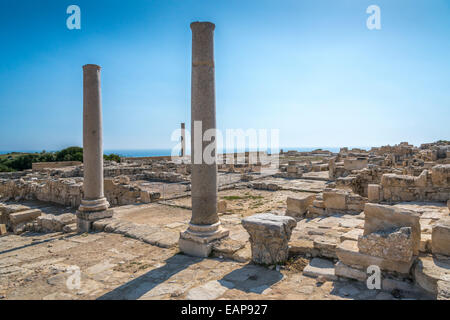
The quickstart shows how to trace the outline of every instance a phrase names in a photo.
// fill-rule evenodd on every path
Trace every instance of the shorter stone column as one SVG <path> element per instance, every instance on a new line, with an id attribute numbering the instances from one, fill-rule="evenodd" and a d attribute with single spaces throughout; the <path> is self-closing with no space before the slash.
<path id="1" fill-rule="evenodd" d="M 259 264 L 271 265 L 285 262 L 288 257 L 288 243 L 290 239 L 292 231 L 297 224 L 296 220 L 294 218 L 287 216 L 280 216 L 269 213 L 263 213 L 248 217 L 242 220 L 242 226 L 246 229 L 250 236 L 250 240 L 252 253 L 252 261 Z"/>
<path id="2" fill-rule="evenodd" d="M 186 150 L 185 133 L 185 123 L 181 123 L 181 152 L 180 156 L 183 157 L 186 155 Z"/>

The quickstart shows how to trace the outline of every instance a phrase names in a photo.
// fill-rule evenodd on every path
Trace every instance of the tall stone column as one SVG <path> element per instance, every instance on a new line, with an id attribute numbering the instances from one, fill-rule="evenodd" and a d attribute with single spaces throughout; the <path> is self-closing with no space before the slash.
<path id="1" fill-rule="evenodd" d="M 109 204 L 104 195 L 103 164 L 102 116 L 100 76 L 100 67 L 92 64 L 83 65 L 83 160 L 84 176 L 83 189 L 84 195 L 77 213 L 77 220 L 78 232 L 90 232 L 93 221 L 112 216 L 112 210 L 108 210 Z"/>
<path id="2" fill-rule="evenodd" d="M 192 217 L 187 230 L 180 234 L 179 248 L 182 252 L 196 256 L 206 257 L 210 254 L 213 242 L 227 236 L 229 232 L 221 228 L 217 210 L 217 194 L 218 188 L 217 181 L 216 144 L 215 137 L 210 141 L 203 141 L 205 131 L 216 128 L 215 95 L 215 79 L 213 34 L 215 25 L 209 22 L 195 22 L 190 25 L 192 32 L 192 59 L 191 94 L 191 176 Z M 213 161 L 211 161 L 203 157 L 205 151 L 212 150 Z"/>
<path id="3" fill-rule="evenodd" d="M 186 150 L 185 133 L 185 123 L 181 123 L 181 155 L 179 156 L 184 157 L 186 154 Z"/>

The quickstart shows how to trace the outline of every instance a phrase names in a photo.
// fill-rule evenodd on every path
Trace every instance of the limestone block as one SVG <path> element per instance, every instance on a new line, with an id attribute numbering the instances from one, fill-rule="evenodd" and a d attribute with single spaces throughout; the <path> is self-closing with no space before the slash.
<path id="1" fill-rule="evenodd" d="M 348 266 L 356 268 L 362 268 L 366 269 L 369 265 L 376 265 L 381 269 L 387 271 L 392 271 L 397 272 L 401 274 L 409 274 L 410 269 L 415 259 L 411 259 L 411 261 L 406 262 L 398 261 L 394 261 L 378 257 L 373 256 L 359 252 L 358 245 L 357 241 L 346 240 L 340 244 L 336 248 L 336 254 L 340 261 Z"/>
<path id="2" fill-rule="evenodd" d="M 368 187 L 368 198 L 369 202 L 378 203 L 380 200 L 380 185 L 374 184 L 369 184 Z"/>
<path id="3" fill-rule="evenodd" d="M 323 194 L 323 199 L 325 207 L 328 209 L 346 210 L 347 208 L 346 199 L 347 201 L 347 193 L 343 191 L 334 190 L 332 191 L 324 191 Z"/>
<path id="4" fill-rule="evenodd" d="M 323 200 L 317 200 L 317 199 L 313 201 L 312 204 L 314 207 L 321 208 L 325 208 L 325 205 Z"/>
<path id="5" fill-rule="evenodd" d="M 297 173 L 298 171 L 298 170 L 297 166 L 291 165 L 290 164 L 287 168 L 287 172 L 290 173 Z"/>
<path id="6" fill-rule="evenodd" d="M 420 246 L 421 232 L 419 218 L 420 220 L 420 215 L 416 212 L 404 209 L 386 205 L 367 203 L 364 210 L 365 215 L 364 234 L 365 236 L 374 232 L 379 231 L 402 227 L 410 227 L 412 232 L 411 233 L 413 244 L 413 255 L 418 255 Z"/>
<path id="7" fill-rule="evenodd" d="M 355 229 L 353 229 L 345 233 L 340 236 L 340 242 L 344 242 L 345 240 L 349 240 L 358 241 L 358 238 L 363 235 L 363 230 L 359 228 Z"/>
<path id="8" fill-rule="evenodd" d="M 367 167 L 368 163 L 368 159 L 364 158 L 347 158 L 345 159 L 344 160 L 344 169 L 347 170 L 360 170 Z"/>
<path id="9" fill-rule="evenodd" d="M 0 224 L 0 235 L 3 235 L 7 233 L 6 226 L 5 224 Z"/>
<path id="10" fill-rule="evenodd" d="M 366 281 L 367 277 L 367 275 L 364 271 L 354 268 L 350 267 L 346 265 L 340 261 L 338 261 L 335 266 L 335 272 L 336 276 L 353 279 L 360 281 Z"/>
<path id="11" fill-rule="evenodd" d="M 257 214 L 246 218 L 242 220 L 242 224 L 249 234 L 252 252 L 252 259 L 255 263 L 266 264 L 276 264 L 286 261 L 288 257 L 288 243 L 293 229 L 297 223 L 294 218 L 286 216 L 280 216 L 269 213 L 265 213 L 261 214 Z"/>
<path id="12" fill-rule="evenodd" d="M 413 243 L 411 235 L 412 232 L 410 227 L 400 227 L 402 228 L 397 228 L 386 230 L 377 231 L 367 235 L 359 236 L 358 243 L 359 252 L 374 256 L 396 261 L 400 261 L 407 262 L 411 260 L 413 255 Z"/>
<path id="13" fill-rule="evenodd" d="M 311 205 L 315 198 L 315 195 L 303 195 L 305 196 L 289 197 L 287 199 L 287 208 L 286 215 L 293 216 L 291 217 L 296 217 L 303 216 L 306 212 L 309 206 Z"/>
<path id="14" fill-rule="evenodd" d="M 141 202 L 144 203 L 149 203 L 151 202 L 150 193 L 147 191 L 141 191 L 140 194 Z"/>
<path id="15" fill-rule="evenodd" d="M 37 209 L 30 209 L 32 210 L 28 210 L 12 213 L 8 216 L 10 220 L 13 225 L 16 225 L 23 222 L 27 222 L 35 219 L 39 216 L 41 215 L 41 210 Z"/>
<path id="16" fill-rule="evenodd" d="M 442 165 L 437 165 L 433 167 L 432 168 L 431 179 L 434 186 L 446 187 L 450 187 L 450 164 L 440 164 Z"/>
<path id="17" fill-rule="evenodd" d="M 446 218 L 441 220 L 432 227 L 432 235 L 431 242 L 432 250 L 433 254 L 439 254 L 443 255 L 450 256 L 450 219 Z"/>
<path id="18" fill-rule="evenodd" d="M 446 279 L 448 280 L 439 280 L 437 283 L 437 300 L 450 300 L 450 278 Z"/>
<path id="19" fill-rule="evenodd" d="M 317 258 L 313 258 L 308 265 L 304 268 L 303 273 L 303 275 L 312 277 L 316 278 L 317 277 L 323 277 L 327 280 L 332 281 L 337 280 L 337 277 L 335 273 L 334 263 L 330 261 L 325 259 Z"/>
<path id="20" fill-rule="evenodd" d="M 440 280 L 444 280 L 450 276 L 450 261 L 447 259 L 439 259 L 436 257 L 428 256 L 418 257 L 417 263 L 415 265 L 413 274 L 415 282 L 423 289 L 430 293 L 434 294 L 438 294 L 438 287 L 437 282 Z"/>
<path id="21" fill-rule="evenodd" d="M 431 234 L 426 233 L 422 233 L 421 235 L 421 239 L 419 251 L 423 253 L 430 253 L 432 252 L 432 248 L 431 244 L 432 242 L 432 238 Z"/>
<path id="22" fill-rule="evenodd" d="M 217 206 L 217 212 L 221 213 L 225 213 L 227 209 L 227 202 L 224 200 L 220 200 L 222 201 L 218 201 Z"/>
<path id="23" fill-rule="evenodd" d="M 320 253 L 319 252 L 318 250 L 314 248 L 314 242 L 310 240 L 304 239 L 294 239 L 289 242 L 289 251 L 290 255 L 303 255 L 316 256 Z"/>

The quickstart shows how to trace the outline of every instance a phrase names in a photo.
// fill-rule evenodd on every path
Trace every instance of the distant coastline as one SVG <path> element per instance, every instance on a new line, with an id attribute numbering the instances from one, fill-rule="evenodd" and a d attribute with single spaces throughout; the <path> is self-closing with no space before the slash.
<path id="1" fill-rule="evenodd" d="M 105 149 L 104 152 L 107 155 L 112 154 L 116 154 L 122 157 L 141 157 L 164 156 L 170 156 L 173 149 Z M 333 152 L 339 152 L 340 148 L 338 147 L 310 147 L 306 148 L 294 147 L 282 147 L 283 151 L 294 150 L 301 152 L 307 152 L 312 151 L 318 149 L 327 150 Z M 7 154 L 12 152 L 29 153 L 39 153 L 43 150 L 0 150 L 0 154 Z M 356 147 L 367 150 L 370 148 L 362 147 Z M 276 151 L 274 152 L 279 152 L 278 148 Z M 48 150 L 46 151 L 50 152 L 53 150 Z M 242 150 L 237 152 L 243 152 Z M 253 149 L 249 151 L 254 151 Z"/>

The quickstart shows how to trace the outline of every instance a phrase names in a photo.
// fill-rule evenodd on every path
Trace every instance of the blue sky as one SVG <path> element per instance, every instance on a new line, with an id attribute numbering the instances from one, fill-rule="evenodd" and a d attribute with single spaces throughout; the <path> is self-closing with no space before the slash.
<path id="1" fill-rule="evenodd" d="M 89 63 L 99 64 L 102 68 L 102 83 L 104 143 L 106 149 L 171 148 L 175 143 L 170 140 L 171 133 L 184 121 L 190 130 L 190 91 L 191 31 L 188 24 L 193 21 L 210 21 L 216 24 L 215 39 L 217 124 L 219 129 L 235 128 L 280 129 L 280 143 L 282 147 L 341 146 L 375 146 L 406 141 L 416 144 L 450 138 L 450 0 L 419 1 L 415 0 L 304 0 L 192 0 L 72 1 L 2 0 L 0 4 L 0 36 L 2 47 L 0 54 L 0 150 L 53 150 L 68 146 L 82 144 L 82 65 Z M 71 3 L 81 7 L 81 30 L 68 30 L 66 26 L 66 9 Z M 381 30 L 367 30 L 366 25 L 366 8 L 373 3 L 381 8 Z"/>

